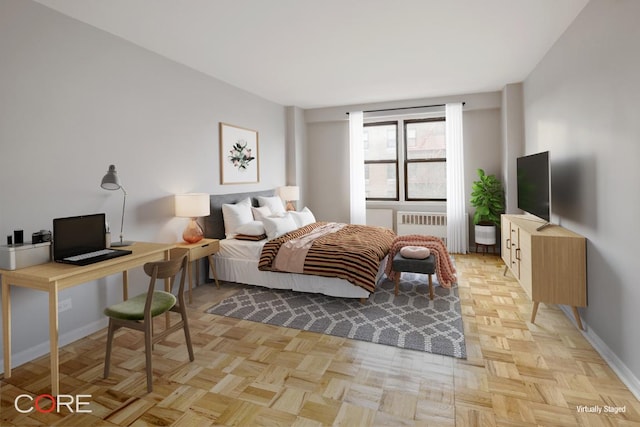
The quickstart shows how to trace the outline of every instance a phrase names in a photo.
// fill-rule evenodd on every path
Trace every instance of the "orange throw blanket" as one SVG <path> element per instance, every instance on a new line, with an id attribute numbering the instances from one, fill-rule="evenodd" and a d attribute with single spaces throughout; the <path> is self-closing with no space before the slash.
<path id="1" fill-rule="evenodd" d="M 385 271 L 387 277 L 391 280 L 395 280 L 395 275 L 401 273 L 393 271 L 393 259 L 403 246 L 419 246 L 429 248 L 431 252 L 436 258 L 436 275 L 441 286 L 446 288 L 450 288 L 452 284 L 457 282 L 456 271 L 446 247 L 441 239 L 437 237 L 420 235 L 397 236 L 393 242 L 390 250 Z"/>

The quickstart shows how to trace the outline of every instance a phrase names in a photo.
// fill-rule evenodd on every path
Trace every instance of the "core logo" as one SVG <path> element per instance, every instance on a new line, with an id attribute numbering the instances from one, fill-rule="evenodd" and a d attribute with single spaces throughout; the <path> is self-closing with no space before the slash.
<path id="1" fill-rule="evenodd" d="M 53 412 L 60 413 L 62 408 L 66 408 L 66 411 L 70 413 L 92 413 L 91 409 L 85 409 L 84 407 L 90 404 L 91 395 L 58 395 L 57 398 L 49 394 L 43 394 L 33 397 L 27 394 L 22 394 L 17 396 L 14 402 L 14 406 L 17 411 L 24 414 L 33 412 L 34 410 L 41 413 L 49 413 Z"/>

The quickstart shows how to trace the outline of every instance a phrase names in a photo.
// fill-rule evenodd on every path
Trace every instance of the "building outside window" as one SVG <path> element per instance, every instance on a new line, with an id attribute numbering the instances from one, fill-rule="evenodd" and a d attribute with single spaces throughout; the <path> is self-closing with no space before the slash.
<path id="1" fill-rule="evenodd" d="M 446 201 L 446 156 L 445 123 L 444 117 L 421 119 L 401 119 L 392 121 L 364 123 L 365 176 L 366 194 L 367 200 L 408 201 Z M 400 182 L 404 184 L 400 195 Z M 399 160 L 402 159 L 402 169 Z M 403 145 L 397 142 L 404 141 Z"/>

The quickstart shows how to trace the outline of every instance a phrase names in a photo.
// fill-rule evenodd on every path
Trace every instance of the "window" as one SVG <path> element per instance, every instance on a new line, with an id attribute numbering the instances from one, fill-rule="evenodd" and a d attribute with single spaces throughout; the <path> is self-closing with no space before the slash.
<path id="1" fill-rule="evenodd" d="M 445 124 L 444 117 L 434 119 L 410 120 L 404 121 L 405 137 L 405 200 L 423 200 L 446 201 L 446 155 Z"/>
<path id="2" fill-rule="evenodd" d="M 386 122 L 382 123 L 368 123 L 364 125 L 363 134 L 363 138 L 366 143 L 364 146 L 365 168 L 365 178 L 366 194 L 367 200 L 398 200 L 399 187 L 398 182 L 398 126 L 397 122 Z"/>
<path id="3" fill-rule="evenodd" d="M 401 119 L 392 121 L 364 123 L 365 178 L 366 194 L 367 200 L 446 201 L 446 160 L 445 117 L 419 119 Z M 399 167 L 399 158 L 404 158 L 403 168 Z M 400 194 L 400 183 L 403 183 L 403 194 Z M 397 143 L 404 140 L 404 144 Z"/>

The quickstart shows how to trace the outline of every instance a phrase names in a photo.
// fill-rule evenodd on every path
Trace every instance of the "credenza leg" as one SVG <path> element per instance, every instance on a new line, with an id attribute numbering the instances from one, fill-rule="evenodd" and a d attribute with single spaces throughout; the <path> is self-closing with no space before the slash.
<path id="1" fill-rule="evenodd" d="M 580 330 L 584 330 L 579 313 L 576 306 L 572 306 L 572 310 L 578 327 Z"/>
<path id="2" fill-rule="evenodd" d="M 534 301 L 533 306 L 531 318 L 531 323 L 535 323 L 535 319 L 537 312 L 539 304 L 539 302 Z"/>

